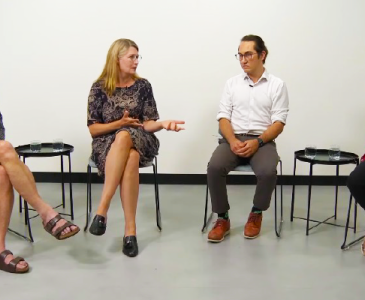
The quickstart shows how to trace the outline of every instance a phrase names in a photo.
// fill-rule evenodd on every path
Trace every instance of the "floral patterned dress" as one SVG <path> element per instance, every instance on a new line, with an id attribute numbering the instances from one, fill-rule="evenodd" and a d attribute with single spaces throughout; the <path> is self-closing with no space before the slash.
<path id="1" fill-rule="evenodd" d="M 0 113 L 0 140 L 4 140 L 5 138 L 5 129 L 3 124 L 1 112 Z"/>
<path id="2" fill-rule="evenodd" d="M 89 126 L 95 123 L 109 123 L 121 119 L 126 109 L 129 113 L 129 117 L 139 119 L 141 123 L 150 120 L 158 120 L 159 116 L 154 98 L 151 84 L 145 79 L 137 79 L 132 86 L 124 88 L 117 87 L 112 96 L 108 96 L 103 87 L 103 83 L 99 81 L 92 85 L 88 100 L 88 110 L 87 125 Z M 155 135 L 146 131 L 142 128 L 130 127 L 123 127 L 113 132 L 95 137 L 92 142 L 92 153 L 91 157 L 97 166 L 99 175 L 105 177 L 105 168 L 106 158 L 108 153 L 117 133 L 123 130 L 129 132 L 133 143 L 133 147 L 137 150 L 140 155 L 140 167 L 145 166 L 152 161 L 158 153 L 159 146 L 159 142 Z"/>

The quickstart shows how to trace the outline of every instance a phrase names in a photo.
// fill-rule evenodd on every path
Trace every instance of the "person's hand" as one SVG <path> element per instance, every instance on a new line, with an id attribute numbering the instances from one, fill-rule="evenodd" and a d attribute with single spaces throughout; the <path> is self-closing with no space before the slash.
<path id="1" fill-rule="evenodd" d="M 257 139 L 252 139 L 254 140 L 247 140 L 244 142 L 243 143 L 243 147 L 242 147 L 238 150 L 236 154 L 241 157 L 246 157 L 246 158 L 250 157 L 257 151 L 259 147 L 259 143 Z"/>
<path id="2" fill-rule="evenodd" d="M 168 131 L 172 131 L 179 132 L 180 130 L 184 130 L 185 128 L 177 125 L 180 124 L 185 124 L 185 121 L 173 120 L 166 120 L 161 122 L 163 128 Z"/>
<path id="3" fill-rule="evenodd" d="M 237 155 L 238 155 L 238 151 L 243 147 L 244 143 L 238 139 L 236 138 L 231 142 L 230 143 L 230 147 L 231 151 Z"/>
<path id="4" fill-rule="evenodd" d="M 137 119 L 129 117 L 129 112 L 127 111 L 125 111 L 123 115 L 122 119 L 120 119 L 120 121 L 121 127 L 125 127 L 129 126 L 136 127 L 143 127 L 143 124 L 140 123 L 139 119 Z"/>

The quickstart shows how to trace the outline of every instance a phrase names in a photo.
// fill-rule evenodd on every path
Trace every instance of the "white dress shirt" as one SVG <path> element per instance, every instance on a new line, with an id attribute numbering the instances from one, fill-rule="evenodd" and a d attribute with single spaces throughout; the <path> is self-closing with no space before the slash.
<path id="1" fill-rule="evenodd" d="M 226 83 L 219 107 L 219 111 L 217 117 L 218 122 L 222 118 L 228 119 L 231 123 L 233 130 L 235 134 L 247 134 L 260 135 L 270 126 L 275 122 L 279 121 L 285 124 L 289 109 L 289 102 L 287 89 L 285 83 L 280 79 L 270 74 L 265 70 L 260 79 L 255 84 L 245 72 L 241 74 L 229 79 Z"/>

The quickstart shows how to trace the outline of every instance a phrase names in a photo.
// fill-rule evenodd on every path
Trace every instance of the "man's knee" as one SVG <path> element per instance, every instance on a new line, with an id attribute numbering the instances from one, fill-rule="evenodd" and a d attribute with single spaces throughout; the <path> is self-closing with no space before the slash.
<path id="1" fill-rule="evenodd" d="M 272 167 L 259 168 L 261 169 L 257 170 L 255 174 L 258 179 L 263 180 L 276 180 L 277 176 L 277 174 L 276 165 L 275 167 L 271 166 Z"/>
<path id="2" fill-rule="evenodd" d="M 10 158 L 17 157 L 17 155 L 12 145 L 7 141 L 1 140 L 0 143 L 0 162 L 3 160 Z"/>
<path id="3" fill-rule="evenodd" d="M 218 161 L 212 160 L 211 160 L 208 165 L 207 170 L 208 176 L 211 175 L 227 175 L 226 169 L 224 165 L 220 164 Z"/>

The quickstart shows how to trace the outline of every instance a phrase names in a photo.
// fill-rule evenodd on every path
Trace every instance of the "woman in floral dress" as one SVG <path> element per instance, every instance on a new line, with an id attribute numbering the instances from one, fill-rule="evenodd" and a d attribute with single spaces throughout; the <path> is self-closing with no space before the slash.
<path id="1" fill-rule="evenodd" d="M 139 77 L 136 73 L 137 66 L 141 58 L 138 53 L 139 49 L 135 42 L 128 39 L 119 39 L 112 44 L 108 52 L 104 70 L 96 82 L 92 85 L 88 101 L 88 117 L 87 124 L 93 140 L 92 145 L 92 160 L 96 163 L 99 175 L 104 177 L 104 186 L 99 205 L 89 231 L 95 235 L 102 235 L 106 232 L 107 214 L 111 200 L 118 186 L 120 185 L 120 193 L 125 219 L 125 232 L 123 240 L 123 253 L 131 257 L 138 255 L 138 246 L 136 236 L 136 225 L 135 221 L 139 187 L 139 167 L 145 166 L 151 162 L 158 153 L 159 141 L 153 133 L 163 129 L 179 132 L 183 128 L 179 126 L 183 121 L 168 120 L 164 121 L 157 121 L 159 117 L 151 86 L 147 80 Z"/>

